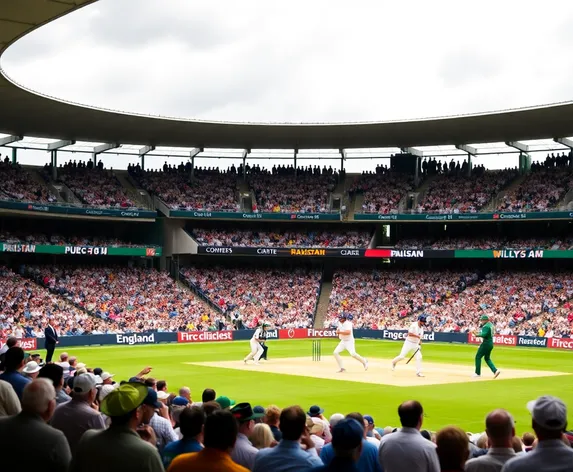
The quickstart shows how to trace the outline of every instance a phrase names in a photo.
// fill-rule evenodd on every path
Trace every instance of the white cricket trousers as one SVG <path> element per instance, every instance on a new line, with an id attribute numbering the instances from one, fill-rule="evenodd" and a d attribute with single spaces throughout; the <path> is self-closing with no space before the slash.
<path id="1" fill-rule="evenodd" d="M 346 350 L 352 357 L 356 359 L 360 362 L 365 366 L 366 360 L 355 352 L 355 343 L 354 338 L 350 340 L 341 340 L 340 342 L 334 351 L 334 357 L 335 357 L 340 369 L 344 369 L 343 361 L 340 353 Z"/>
<path id="2" fill-rule="evenodd" d="M 419 344 L 410 342 L 406 340 L 403 345 L 402 349 L 400 353 L 391 363 L 396 364 L 404 359 L 410 354 L 419 348 Z M 421 349 L 415 354 L 416 366 L 416 372 L 421 374 L 422 368 L 422 358 Z"/>
<path id="3" fill-rule="evenodd" d="M 250 343 L 251 351 L 249 355 L 245 358 L 245 362 L 254 358 L 254 362 L 258 362 L 264 351 L 260 343 L 254 340 L 251 340 Z"/>

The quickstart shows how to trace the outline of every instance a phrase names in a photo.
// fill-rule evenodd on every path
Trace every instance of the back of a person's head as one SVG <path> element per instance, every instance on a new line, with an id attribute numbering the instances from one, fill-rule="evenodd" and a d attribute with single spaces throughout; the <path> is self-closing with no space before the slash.
<path id="1" fill-rule="evenodd" d="M 423 408 L 421 404 L 417 401 L 406 401 L 400 405 L 398 409 L 398 413 L 402 427 L 416 428 L 420 423 L 420 419 L 423 414 Z"/>
<path id="2" fill-rule="evenodd" d="M 506 411 L 502 409 L 498 409 L 493 411 L 486 416 L 486 432 L 489 439 L 490 446 L 495 447 L 508 447 L 514 434 L 514 421 L 512 416 Z"/>
<path id="3" fill-rule="evenodd" d="M 184 438 L 194 438 L 202 432 L 206 417 L 205 413 L 201 407 L 191 407 L 189 408 L 184 408 L 179 415 L 179 421 L 180 431 Z"/>
<path id="4" fill-rule="evenodd" d="M 210 402 L 203 403 L 202 406 L 204 412 L 206 416 L 210 416 L 211 415 L 216 411 L 222 410 L 221 409 L 221 407 L 217 402 L 213 401 L 208 401 Z"/>
<path id="5" fill-rule="evenodd" d="M 535 436 L 531 433 L 529 432 L 527 432 L 523 434 L 522 438 L 523 444 L 527 447 L 531 447 L 533 444 L 535 440 Z"/>
<path id="6" fill-rule="evenodd" d="M 264 423 L 259 423 L 254 426 L 253 432 L 249 438 L 253 446 L 258 449 L 262 449 L 270 447 L 274 439 L 272 432 L 269 425 Z"/>
<path id="7" fill-rule="evenodd" d="M 27 384 L 23 391 L 21 405 L 24 412 L 32 414 L 45 415 L 50 408 L 51 402 L 55 400 L 56 394 L 55 390 L 50 379 L 42 378 L 38 378 Z"/>
<path id="8" fill-rule="evenodd" d="M 60 365 L 54 364 L 47 364 L 41 368 L 38 375 L 38 378 L 45 378 L 51 380 L 54 387 L 57 388 L 59 387 L 63 379 L 64 370 Z"/>
<path id="9" fill-rule="evenodd" d="M 216 399 L 216 394 L 215 390 L 211 389 L 205 389 L 202 394 L 202 402 L 204 403 L 208 402 L 213 401 Z"/>
<path id="10" fill-rule="evenodd" d="M 523 451 L 524 449 L 523 444 L 521 440 L 518 436 L 514 436 L 512 439 L 512 447 L 516 453 L 519 453 Z"/>
<path id="11" fill-rule="evenodd" d="M 298 441 L 304 433 L 306 426 L 306 414 L 300 406 L 290 406 L 290 407 L 283 409 L 280 416 L 280 424 L 279 428 L 282 433 L 283 439 L 287 440 Z"/>
<path id="12" fill-rule="evenodd" d="M 458 427 L 454 426 L 447 426 L 438 432 L 436 438 L 437 452 L 440 463 L 441 470 L 463 470 L 465 463 L 469 456 L 469 439 L 466 433 Z"/>
<path id="13" fill-rule="evenodd" d="M 281 413 L 281 409 L 278 406 L 274 405 L 270 405 L 270 406 L 266 408 L 265 413 L 266 422 L 269 424 L 274 425 L 278 424 L 280 417 Z"/>
<path id="14" fill-rule="evenodd" d="M 4 360 L 4 364 L 6 371 L 13 371 L 19 369 L 21 366 L 25 356 L 24 350 L 17 346 L 15 346 L 8 349 L 5 354 Z"/>
<path id="15" fill-rule="evenodd" d="M 157 390 L 160 391 L 164 389 L 166 387 L 167 383 L 165 380 L 158 380 L 156 386 Z"/>
<path id="16" fill-rule="evenodd" d="M 357 421 L 360 425 L 362 428 L 364 432 L 365 429 L 365 425 L 364 418 L 362 414 L 358 412 L 354 412 L 346 415 L 345 419 L 353 419 Z"/>
<path id="17" fill-rule="evenodd" d="M 238 423 L 230 411 L 224 410 L 220 410 L 214 412 L 206 418 L 204 429 L 204 439 L 203 443 L 206 448 L 211 448 L 223 451 L 226 451 L 232 448 L 235 444 L 238 432 Z"/>
<path id="18" fill-rule="evenodd" d="M 9 337 L 6 342 L 6 345 L 8 349 L 13 348 L 11 347 L 17 346 L 18 340 L 16 337 Z"/>

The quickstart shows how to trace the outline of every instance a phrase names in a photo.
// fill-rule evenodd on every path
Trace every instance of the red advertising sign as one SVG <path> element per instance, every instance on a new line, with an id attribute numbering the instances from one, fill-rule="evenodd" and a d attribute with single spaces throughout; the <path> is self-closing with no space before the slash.
<path id="1" fill-rule="evenodd" d="M 37 339 L 35 338 L 24 338 L 19 340 L 18 344 L 22 349 L 27 350 L 36 350 L 37 348 Z M 6 340 L 0 340 L 0 348 L 4 346 Z"/>
<path id="2" fill-rule="evenodd" d="M 178 332 L 177 335 L 178 343 L 210 342 L 225 341 L 233 341 L 233 331 L 193 331 L 189 332 Z"/>
<path id="3" fill-rule="evenodd" d="M 549 338 L 549 342 L 548 347 L 553 348 L 557 348 L 564 349 L 573 350 L 573 339 L 567 338 Z"/>
<path id="4" fill-rule="evenodd" d="M 307 328 L 309 329 L 301 328 L 293 328 L 289 329 L 279 329 L 279 339 L 294 339 L 317 338 L 327 338 L 336 337 L 336 330 L 332 329 L 317 329 Z"/>
<path id="5" fill-rule="evenodd" d="M 494 335 L 493 337 L 494 345 L 517 346 L 517 336 L 509 335 Z M 478 338 L 473 335 L 473 333 L 468 333 L 468 343 L 473 344 L 482 344 L 482 338 Z"/>

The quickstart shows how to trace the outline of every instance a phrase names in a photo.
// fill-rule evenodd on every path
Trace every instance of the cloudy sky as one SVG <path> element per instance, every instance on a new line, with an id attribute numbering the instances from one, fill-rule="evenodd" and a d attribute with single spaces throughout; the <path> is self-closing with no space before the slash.
<path id="1" fill-rule="evenodd" d="M 4 56 L 1 64 L 11 78 L 30 88 L 63 99 L 106 108 L 157 115 L 227 121 L 319 122 L 391 120 L 478 112 L 573 100 L 573 2 L 518 0 L 463 2 L 456 0 L 349 1 L 315 0 L 280 2 L 264 0 L 213 0 L 205 3 L 187 0 L 102 0 L 44 27 L 16 43 Z"/>

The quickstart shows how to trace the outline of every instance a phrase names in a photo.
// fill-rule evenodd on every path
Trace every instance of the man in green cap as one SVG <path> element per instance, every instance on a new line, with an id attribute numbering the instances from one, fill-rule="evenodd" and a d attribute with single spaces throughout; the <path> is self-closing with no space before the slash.
<path id="1" fill-rule="evenodd" d="M 76 448 L 69 471 L 72 472 L 165 472 L 157 448 L 153 445 L 156 441 L 154 431 L 148 426 L 140 427 L 140 425 L 149 423 L 150 417 L 143 405 L 148 395 L 148 389 L 143 383 L 124 383 L 105 397 L 100 406 L 100 412 L 111 418 L 111 426 L 106 430 L 99 431 L 89 430 L 84 433 Z M 141 439 L 148 436 L 148 440 Z"/>
<path id="2" fill-rule="evenodd" d="M 481 337 L 483 340 L 479 348 L 475 357 L 475 372 L 473 377 L 481 377 L 481 364 L 482 358 L 485 358 L 485 362 L 494 374 L 494 378 L 498 377 L 501 371 L 497 369 L 491 360 L 491 352 L 494 348 L 493 337 L 495 329 L 493 325 L 489 320 L 489 315 L 482 315 L 480 318 L 481 330 L 474 333 L 474 337 Z"/>

